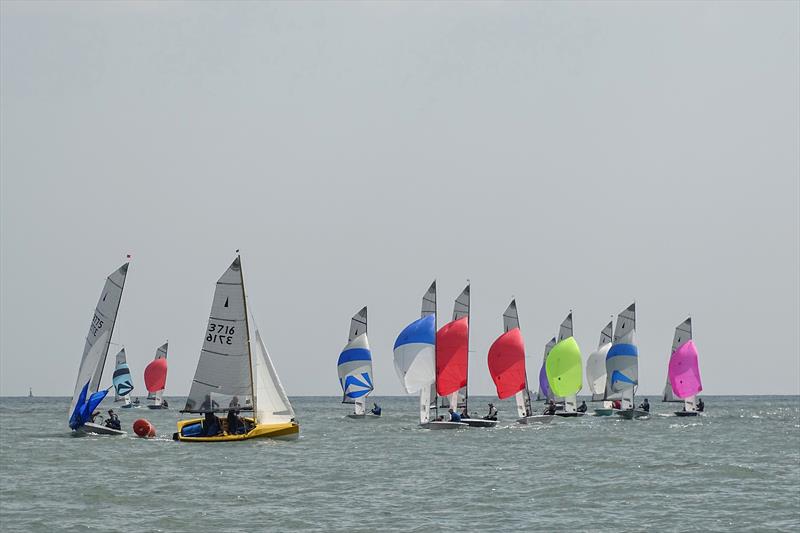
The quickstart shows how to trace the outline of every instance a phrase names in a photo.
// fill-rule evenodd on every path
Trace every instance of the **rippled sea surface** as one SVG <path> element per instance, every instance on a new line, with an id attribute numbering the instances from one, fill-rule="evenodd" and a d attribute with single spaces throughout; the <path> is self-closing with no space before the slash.
<path id="1" fill-rule="evenodd" d="M 504 531 L 687 531 L 796 531 L 800 530 L 800 397 L 705 397 L 708 413 L 694 420 L 670 416 L 675 404 L 654 403 L 654 415 L 648 420 L 627 421 L 606 417 L 556 420 L 548 426 L 521 427 L 514 424 L 514 407 L 502 401 L 498 428 L 431 431 L 416 428 L 416 398 L 376 398 L 385 411 L 382 419 L 354 421 L 343 417 L 349 410 L 335 398 L 311 397 L 292 399 L 302 430 L 298 441 L 259 440 L 222 444 L 175 443 L 170 437 L 180 416 L 177 411 L 119 410 L 127 437 L 71 437 L 66 424 L 67 398 L 0 398 L 0 524 L 2 531 Z M 132 436 L 131 423 L 142 416 L 157 427 L 158 438 L 146 440 Z M 490 398 L 472 398 L 471 407 L 483 409 Z M 180 398 L 168 398 L 173 406 L 183 405 Z"/>

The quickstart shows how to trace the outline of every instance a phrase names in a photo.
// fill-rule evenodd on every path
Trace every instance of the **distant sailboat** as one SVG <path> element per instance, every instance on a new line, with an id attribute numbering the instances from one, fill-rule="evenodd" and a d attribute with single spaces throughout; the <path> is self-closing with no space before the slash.
<path id="1" fill-rule="evenodd" d="M 366 411 L 366 399 L 368 395 L 374 388 L 372 374 L 372 358 L 367 335 L 367 307 L 365 306 L 351 318 L 351 322 L 347 345 L 343 348 L 337 363 L 338 376 L 343 392 L 342 403 L 354 404 L 354 412 L 346 416 L 350 418 L 361 419 L 380 416 Z"/>
<path id="2" fill-rule="evenodd" d="M 32 392 L 32 388 L 30 386 L 29 389 L 29 396 L 27 397 L 31 398 L 35 397 L 34 396 Z"/>
<path id="3" fill-rule="evenodd" d="M 576 395 L 583 387 L 582 361 L 579 347 L 573 335 L 573 318 L 571 310 L 560 326 L 558 341 L 551 349 L 546 359 L 546 371 L 549 387 L 553 394 L 564 399 L 564 409 L 555 413 L 559 416 L 570 417 L 583 416 L 585 413 L 578 412 Z"/>
<path id="4" fill-rule="evenodd" d="M 165 388 L 168 369 L 167 361 L 168 345 L 167 341 L 157 349 L 154 360 L 149 363 L 145 369 L 144 374 L 145 385 L 148 391 L 148 399 L 154 403 L 148 404 L 148 408 L 153 409 L 168 409 L 168 403 L 163 398 L 163 393 Z"/>
<path id="5" fill-rule="evenodd" d="M 550 388 L 546 371 L 546 365 L 547 359 L 552 349 L 556 343 L 556 339 L 554 336 L 546 343 L 541 365 L 538 376 L 539 388 L 537 395 L 536 400 L 545 402 L 554 401 L 563 401 L 563 399 L 556 398 Z"/>
<path id="6" fill-rule="evenodd" d="M 93 315 L 78 373 L 75 387 L 68 413 L 68 423 L 70 428 L 79 434 L 91 433 L 111 435 L 124 435 L 123 431 L 112 429 L 92 422 L 92 414 L 108 393 L 110 389 L 98 390 L 108 352 L 128 270 L 129 264 L 127 262 L 108 276 Z"/>
<path id="7" fill-rule="evenodd" d="M 672 351 L 668 367 L 668 375 L 663 396 L 663 402 L 682 402 L 684 406 L 683 410 L 674 413 L 678 416 L 697 416 L 696 395 L 703 390 L 699 371 L 698 360 L 698 353 L 692 337 L 692 325 L 691 316 L 676 327 L 672 347 Z"/>
<path id="8" fill-rule="evenodd" d="M 608 399 L 621 401 L 621 409 L 617 412 L 618 416 L 628 419 L 637 418 L 650 415 L 644 410 L 635 409 L 635 390 L 638 385 L 638 350 L 635 333 L 636 321 L 635 302 L 618 315 L 616 327 L 614 331 L 614 341 L 607 354 L 606 361 Z"/>
<path id="9" fill-rule="evenodd" d="M 116 357 L 116 366 L 113 375 L 113 383 L 115 390 L 115 402 L 125 402 L 121 407 L 128 408 L 131 406 L 130 394 L 134 388 L 130 371 L 126 361 L 126 353 L 123 347 L 118 353 Z"/>
<path id="10" fill-rule="evenodd" d="M 518 422 L 523 424 L 536 423 L 547 423 L 553 419 L 553 415 L 533 414 L 525 364 L 525 351 L 524 342 L 520 327 L 516 303 L 513 298 L 503 315 L 504 333 L 498 337 L 490 347 L 487 358 L 489 370 L 496 387 L 498 398 L 503 399 L 514 396 L 518 411 Z"/>
<path id="11" fill-rule="evenodd" d="M 181 412 L 199 414 L 206 417 L 179 421 L 177 431 L 173 436 L 175 440 L 197 442 L 217 442 L 236 441 L 257 438 L 298 438 L 299 426 L 295 419 L 295 414 L 282 386 L 263 342 L 246 297 L 240 256 L 235 259 L 217 282 L 203 346 L 187 401 Z M 226 423 L 219 424 L 214 413 L 234 414 L 238 411 L 250 413 L 241 420 L 243 427 L 229 428 Z"/>
<path id="12" fill-rule="evenodd" d="M 608 352 L 612 345 L 613 337 L 613 322 L 610 321 L 601 332 L 597 350 L 592 353 L 587 360 L 586 367 L 587 382 L 592 393 L 592 402 L 603 401 L 603 407 L 594 410 L 596 416 L 609 416 L 613 414 L 614 410 L 612 406 L 612 402 L 606 399 L 607 374 L 606 367 L 606 357 Z"/>

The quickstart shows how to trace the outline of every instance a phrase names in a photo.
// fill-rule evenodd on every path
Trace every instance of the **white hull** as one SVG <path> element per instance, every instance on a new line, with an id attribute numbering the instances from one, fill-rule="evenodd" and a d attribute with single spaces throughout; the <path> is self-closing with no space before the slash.
<path id="1" fill-rule="evenodd" d="M 362 419 L 377 419 L 381 418 L 380 415 L 376 415 L 371 413 L 360 414 L 356 414 L 352 413 L 347 415 L 346 414 L 346 418 L 353 419 L 361 420 Z"/>
<path id="2" fill-rule="evenodd" d="M 471 427 L 495 427 L 498 421 L 494 420 L 467 418 L 462 418 L 461 421 Z"/>
<path id="3" fill-rule="evenodd" d="M 420 427 L 424 429 L 436 430 L 453 429 L 464 428 L 469 427 L 468 424 L 462 422 L 440 421 L 430 421 L 432 422 L 422 423 L 421 422 Z"/>
<path id="4" fill-rule="evenodd" d="M 121 436 L 126 434 L 124 431 L 112 429 L 95 423 L 88 422 L 74 431 L 74 434 L 79 436 L 92 434 L 99 435 Z"/>
<path id="5" fill-rule="evenodd" d="M 517 422 L 521 424 L 539 424 L 550 423 L 553 419 L 555 415 L 531 415 L 533 416 L 523 417 L 518 419 Z"/>

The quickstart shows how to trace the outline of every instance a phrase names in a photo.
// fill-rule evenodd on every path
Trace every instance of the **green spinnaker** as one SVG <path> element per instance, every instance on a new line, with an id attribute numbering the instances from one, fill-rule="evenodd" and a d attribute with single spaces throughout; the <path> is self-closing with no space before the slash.
<path id="1" fill-rule="evenodd" d="M 568 337 L 555 345 L 550 352 L 546 361 L 546 373 L 551 390 L 556 396 L 565 397 L 574 396 L 582 387 L 582 364 L 579 346 L 573 337 Z"/>

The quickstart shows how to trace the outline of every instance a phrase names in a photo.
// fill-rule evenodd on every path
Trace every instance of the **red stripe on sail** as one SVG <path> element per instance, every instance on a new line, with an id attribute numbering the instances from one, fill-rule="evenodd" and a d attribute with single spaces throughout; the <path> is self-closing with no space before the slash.
<path id="1" fill-rule="evenodd" d="M 524 389 L 526 385 L 525 356 L 524 341 L 519 328 L 514 328 L 497 338 L 490 348 L 488 354 L 488 361 L 489 371 L 496 386 L 498 398 L 505 399 Z"/>
<path id="2" fill-rule="evenodd" d="M 157 359 L 148 364 L 144 371 L 144 380 L 148 392 L 156 392 L 165 388 L 167 373 L 167 360 L 162 358 L 163 359 Z"/>
<path id="3" fill-rule="evenodd" d="M 447 396 L 467 385 L 468 332 L 469 328 L 467 316 L 444 325 L 437 333 L 436 338 L 436 388 L 438 396 Z"/>

